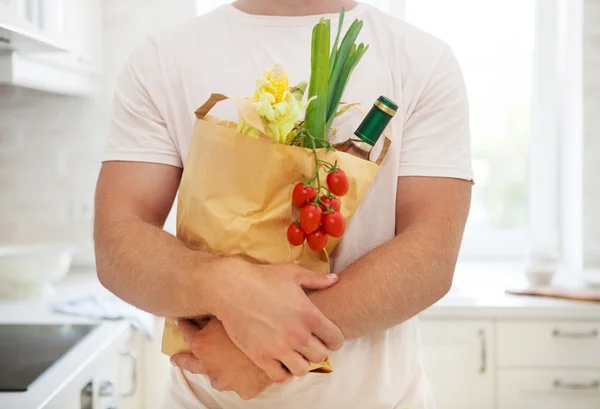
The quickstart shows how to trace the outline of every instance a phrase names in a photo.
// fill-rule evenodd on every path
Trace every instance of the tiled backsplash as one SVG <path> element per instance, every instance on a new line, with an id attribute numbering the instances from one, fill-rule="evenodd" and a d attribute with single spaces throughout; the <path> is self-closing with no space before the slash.
<path id="1" fill-rule="evenodd" d="M 23 242 L 68 241 L 79 245 L 79 261 L 93 261 L 93 253 L 90 245 L 93 195 L 104 144 L 106 127 L 98 103 L 92 99 L 59 96 L 26 89 L 4 86 L 0 90 L 0 243 Z"/>

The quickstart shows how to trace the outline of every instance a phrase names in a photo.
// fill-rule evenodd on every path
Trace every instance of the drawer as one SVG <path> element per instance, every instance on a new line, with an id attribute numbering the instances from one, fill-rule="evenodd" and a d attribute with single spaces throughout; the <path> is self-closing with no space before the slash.
<path id="1" fill-rule="evenodd" d="M 600 409 L 600 370 L 590 370 L 540 369 L 536 370 L 504 369 L 498 371 L 497 380 L 497 394 L 498 402 L 497 409 L 516 409 L 520 408 L 535 409 Z"/>
<path id="2" fill-rule="evenodd" d="M 522 321 L 524 322 L 497 322 L 497 366 L 502 367 L 563 367 L 600 368 L 600 323 L 592 322 L 542 322 L 538 321 L 532 322 Z"/>

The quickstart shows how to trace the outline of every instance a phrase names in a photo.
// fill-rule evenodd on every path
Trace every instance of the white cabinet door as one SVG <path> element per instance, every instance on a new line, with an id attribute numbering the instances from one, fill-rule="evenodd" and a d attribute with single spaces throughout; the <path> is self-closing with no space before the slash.
<path id="1" fill-rule="evenodd" d="M 128 342 L 124 343 L 119 352 L 120 357 L 119 374 L 118 409 L 143 409 L 143 387 L 142 383 L 143 367 L 142 356 L 143 348 L 143 335 L 137 331 L 133 331 L 131 337 Z"/>
<path id="2" fill-rule="evenodd" d="M 493 324 L 489 321 L 466 321 L 461 320 L 449 321 L 422 319 L 421 326 L 424 366 L 427 374 L 431 382 L 438 406 L 445 409 L 494 409 L 494 344 Z"/>
<path id="3" fill-rule="evenodd" d="M 143 409 L 161 409 L 169 376 L 172 368 L 169 357 L 161 352 L 162 342 L 162 336 L 164 325 L 164 318 L 155 318 L 155 326 L 154 335 L 152 341 L 144 341 L 142 365 L 143 363 L 143 399 L 144 405 Z"/>
<path id="4" fill-rule="evenodd" d="M 70 53 L 78 62 L 98 70 L 101 66 L 102 9 L 101 0 L 62 0 L 64 7 L 64 30 L 63 39 L 70 51 Z"/>
<path id="5" fill-rule="evenodd" d="M 579 370 L 549 369 L 501 369 L 498 373 L 498 409 L 513 409 L 517 408 L 538 409 L 600 409 L 600 371 L 577 369 Z"/>

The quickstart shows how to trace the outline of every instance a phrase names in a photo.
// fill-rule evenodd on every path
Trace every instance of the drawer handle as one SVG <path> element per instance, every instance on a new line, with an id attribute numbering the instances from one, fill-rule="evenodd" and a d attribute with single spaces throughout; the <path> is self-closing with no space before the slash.
<path id="1" fill-rule="evenodd" d="M 553 385 L 554 387 L 558 389 L 582 390 L 600 389 L 600 381 L 596 380 L 588 384 L 570 383 L 563 383 L 560 379 L 555 379 Z"/>
<path id="2" fill-rule="evenodd" d="M 137 392 L 137 381 L 138 377 L 137 370 L 137 355 L 134 351 L 126 350 L 119 353 L 124 357 L 129 359 L 131 363 L 131 387 L 129 391 L 119 393 L 123 397 L 130 397 L 134 396 Z"/>
<path id="3" fill-rule="evenodd" d="M 485 374 L 487 370 L 487 352 L 486 333 L 484 329 L 480 329 L 478 333 L 480 340 L 480 360 L 481 358 L 480 371 L 479 369 L 480 374 Z"/>
<path id="4" fill-rule="evenodd" d="M 589 332 L 584 333 L 572 332 L 564 332 L 560 330 L 555 328 L 552 332 L 552 336 L 559 338 L 580 339 L 597 338 L 599 334 L 597 328 Z"/>

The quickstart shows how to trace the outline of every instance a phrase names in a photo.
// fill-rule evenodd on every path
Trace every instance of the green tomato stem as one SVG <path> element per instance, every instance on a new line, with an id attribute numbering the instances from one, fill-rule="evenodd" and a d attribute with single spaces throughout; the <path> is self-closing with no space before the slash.
<path id="1" fill-rule="evenodd" d="M 307 131 L 311 144 L 311 149 L 312 149 L 315 161 L 315 173 L 314 178 L 316 178 L 318 187 L 317 192 L 317 194 L 315 202 L 317 204 L 320 199 L 321 189 L 322 189 L 321 184 L 319 173 L 319 159 L 317 153 L 315 144 L 314 137 Z"/>

